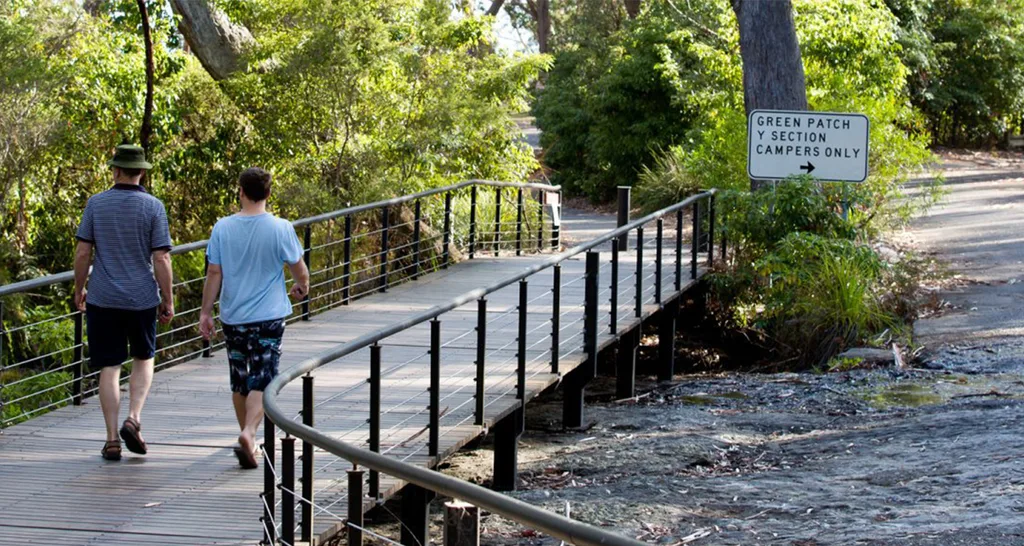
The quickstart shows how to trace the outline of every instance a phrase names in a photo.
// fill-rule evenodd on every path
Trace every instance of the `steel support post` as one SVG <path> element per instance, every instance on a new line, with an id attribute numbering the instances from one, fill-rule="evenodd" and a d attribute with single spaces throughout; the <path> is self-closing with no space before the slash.
<path id="1" fill-rule="evenodd" d="M 429 533 L 429 519 L 430 503 L 434 496 L 434 493 L 414 484 L 408 484 L 402 489 L 401 512 L 401 519 L 402 527 L 400 543 L 404 546 L 427 546 Z"/>
<path id="2" fill-rule="evenodd" d="M 521 256 L 522 252 L 523 232 L 524 199 L 523 191 L 522 188 L 517 188 L 517 204 L 516 227 L 516 237 L 515 248 L 516 256 Z"/>
<path id="3" fill-rule="evenodd" d="M 450 261 L 450 248 L 452 235 L 451 231 L 452 213 L 452 199 L 451 192 L 445 192 L 444 224 L 442 268 L 447 269 Z"/>
<path id="4" fill-rule="evenodd" d="M 420 257 L 421 221 L 422 217 L 421 204 L 420 200 L 416 200 L 414 208 L 414 218 L 412 256 L 413 260 L 411 278 L 414 280 L 418 279 L 420 268 Z"/>
<path id="5" fill-rule="evenodd" d="M 537 244 L 537 251 L 538 253 L 542 251 L 544 246 L 544 219 L 545 215 L 543 202 L 538 205 L 538 221 Z"/>
<path id="6" fill-rule="evenodd" d="M 370 347 L 370 371 L 369 416 L 368 421 L 369 425 L 368 444 L 370 451 L 380 453 L 380 428 L 381 406 L 381 347 L 375 343 Z M 376 499 L 380 496 L 379 483 L 379 472 L 371 470 L 369 476 L 369 494 L 371 498 Z"/>
<path id="7" fill-rule="evenodd" d="M 502 187 L 498 186 L 495 189 L 495 217 L 494 221 L 495 225 L 494 234 L 494 246 L 493 251 L 495 256 L 498 256 L 500 252 L 501 234 L 501 209 Z"/>
<path id="8" fill-rule="evenodd" d="M 350 288 L 351 284 L 352 239 L 352 220 L 351 216 L 345 216 L 344 223 L 343 258 L 343 270 L 342 279 L 343 285 L 342 292 L 343 304 L 348 305 L 351 298 Z"/>
<path id="9" fill-rule="evenodd" d="M 563 376 L 563 426 L 568 429 L 576 429 L 582 427 L 584 410 L 584 395 L 585 387 L 590 379 L 586 370 L 581 366 Z"/>
<path id="10" fill-rule="evenodd" d="M 517 484 L 518 440 L 522 432 L 521 424 L 522 420 L 523 406 L 520 407 L 499 421 L 494 428 L 494 452 L 492 490 L 501 491 L 515 491 Z"/>
<path id="11" fill-rule="evenodd" d="M 683 211 L 680 209 L 676 211 L 676 228 L 675 251 L 675 259 L 674 286 L 676 292 L 680 292 L 682 288 L 682 276 L 683 248 L 682 244 L 683 216 Z"/>
<path id="12" fill-rule="evenodd" d="M 276 460 L 276 428 L 269 416 L 265 416 L 264 431 L 265 436 L 264 443 L 264 490 L 261 495 L 265 504 L 263 516 L 261 520 L 265 527 L 265 544 L 272 545 L 276 543 L 277 534 L 275 528 L 276 486 L 275 472 Z"/>
<path id="13" fill-rule="evenodd" d="M 302 472 L 301 481 L 303 501 L 301 505 L 301 541 L 311 545 L 315 526 L 313 509 L 314 497 L 314 446 L 310 441 L 302 440 Z M 314 417 L 315 402 L 314 395 L 314 377 L 307 373 L 302 379 L 303 394 L 302 405 L 302 420 L 304 425 L 312 428 L 315 422 Z"/>
<path id="14" fill-rule="evenodd" d="M 80 406 L 82 402 L 83 380 L 85 365 L 83 359 L 83 346 L 84 342 L 83 337 L 83 312 L 79 311 L 74 314 L 74 327 L 73 374 L 74 372 L 72 393 L 73 399 L 73 405 Z M 3 368 L 2 353 L 2 349 L 0 349 L 0 368 Z M 0 325 L 0 337 L 4 336 L 2 325 Z M 208 344 L 204 349 L 204 353 L 208 353 Z M 0 339 L 0 346 L 4 341 Z"/>
<path id="15" fill-rule="evenodd" d="M 363 471 L 358 469 L 351 469 L 347 471 L 348 478 L 347 499 L 347 522 L 352 525 L 348 525 L 348 542 L 349 546 L 362 546 L 363 542 L 364 514 L 363 509 L 363 502 L 365 498 L 363 490 Z"/>
<path id="16" fill-rule="evenodd" d="M 617 226 L 621 227 L 629 223 L 630 219 L 631 199 L 631 187 L 627 186 L 619 186 L 617 189 Z M 619 236 L 620 251 L 624 251 L 628 250 L 628 233 Z"/>
<path id="17" fill-rule="evenodd" d="M 598 320 L 599 304 L 598 300 L 599 286 L 600 253 L 592 250 L 586 253 L 586 267 L 584 317 L 584 332 L 583 336 L 584 350 L 587 355 L 586 370 L 589 378 L 596 377 L 598 356 L 597 352 L 599 331 Z"/>
<path id="18" fill-rule="evenodd" d="M 476 426 L 483 426 L 485 414 L 485 372 L 486 350 L 487 316 L 487 299 L 482 297 L 478 300 L 477 321 L 476 332 L 477 336 L 476 345 L 476 359 L 475 364 L 476 368 L 475 383 L 475 405 L 474 418 Z"/>
<path id="19" fill-rule="evenodd" d="M 714 259 L 714 240 L 716 216 L 716 203 L 715 194 L 711 194 L 708 198 L 708 212 L 709 216 L 707 248 L 708 254 L 707 263 L 710 268 L 713 265 Z"/>
<path id="20" fill-rule="evenodd" d="M 656 222 L 656 238 L 655 261 L 654 302 L 659 304 L 662 302 L 663 258 L 663 218 L 658 218 Z"/>
<path id="21" fill-rule="evenodd" d="M 469 236 L 468 251 L 469 259 L 473 259 L 475 256 L 477 224 L 476 218 L 477 216 L 477 201 L 478 187 L 474 184 L 471 188 L 470 217 Z"/>
<path id="22" fill-rule="evenodd" d="M 644 236 L 644 227 L 637 227 L 636 263 L 635 276 L 635 300 L 634 305 L 635 311 L 635 315 L 638 319 L 642 317 L 643 303 L 643 258 Z"/>
<path id="23" fill-rule="evenodd" d="M 429 409 L 428 456 L 435 458 L 432 464 L 436 464 L 439 451 L 440 387 L 440 369 L 441 365 L 440 342 L 440 321 L 435 318 L 430 321 L 430 368 Z"/>
<path id="24" fill-rule="evenodd" d="M 611 239 L 610 292 L 610 296 L 609 301 L 610 305 L 609 320 L 609 333 L 614 336 L 617 334 L 618 326 L 618 307 L 619 285 L 619 239 Z"/>
<path id="25" fill-rule="evenodd" d="M 204 338 L 201 343 L 202 343 L 202 351 L 201 356 L 204 358 L 211 358 L 211 341 Z M 204 253 L 204 278 L 208 273 L 209 261 L 209 257 Z M 81 361 L 81 357 L 76 360 Z"/>
<path id="26" fill-rule="evenodd" d="M 281 519 L 281 542 L 290 545 L 295 544 L 295 459 L 295 437 L 288 436 L 282 440 L 282 454 L 281 469 L 282 481 L 281 488 L 282 492 Z"/>
<path id="27" fill-rule="evenodd" d="M 382 208 L 381 229 L 381 250 L 380 259 L 379 292 L 386 292 L 388 283 L 389 257 L 390 250 L 389 243 L 390 218 L 389 207 L 386 206 Z"/>
<path id="28" fill-rule="evenodd" d="M 691 249 L 691 279 L 696 280 L 698 275 L 698 260 L 700 232 L 700 200 L 693 202 L 692 234 Z"/>
<path id="29" fill-rule="evenodd" d="M 517 344 L 517 373 L 516 396 L 520 403 L 520 408 L 525 407 L 526 369 L 527 354 L 528 296 L 528 283 L 526 279 L 520 279 L 519 284 L 518 321 Z"/>
<path id="30" fill-rule="evenodd" d="M 552 303 L 551 356 L 550 361 L 551 369 L 551 373 L 559 374 L 560 342 L 560 315 L 561 271 L 561 264 L 555 264 L 552 269 L 553 278 L 552 293 Z"/>
<path id="31" fill-rule="evenodd" d="M 2 299 L 0 299 L 0 372 L 1 372 L 4 365 L 4 350 L 6 339 L 6 332 L 4 324 L 4 303 Z M 4 394 L 5 376 L 3 373 L 0 373 L 0 431 L 4 428 L 3 411 L 5 404 Z"/>

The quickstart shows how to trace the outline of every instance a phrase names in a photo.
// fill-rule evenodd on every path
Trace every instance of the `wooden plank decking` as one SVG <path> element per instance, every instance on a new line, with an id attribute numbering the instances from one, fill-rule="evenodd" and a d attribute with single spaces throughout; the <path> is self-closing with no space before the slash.
<path id="1" fill-rule="evenodd" d="M 87 399 L 83 406 L 65 407 L 5 430 L 0 437 L 0 544 L 254 544 L 259 541 L 263 472 L 239 470 L 231 450 L 238 432 L 230 400 L 225 356 L 218 350 L 212 358 L 194 360 L 157 373 L 143 415 L 143 429 L 151 450 L 147 456 L 127 455 L 121 463 L 104 462 L 99 456 L 104 426 L 96 398 Z M 547 256 L 479 258 L 313 317 L 313 321 L 293 323 L 287 330 L 281 367 L 285 369 L 319 352 L 432 307 L 469 290 L 517 273 Z M 426 448 L 429 327 L 426 323 L 382 342 L 382 390 L 381 451 L 423 466 L 431 463 Z M 473 425 L 473 409 L 476 307 L 470 304 L 442 316 L 441 459 L 487 430 Z M 316 372 L 316 428 L 358 446 L 367 440 L 369 354 L 363 349 Z M 487 346 L 486 411 L 488 427 L 515 408 L 517 286 L 489 295 Z M 559 381 L 559 375 L 550 373 L 550 301 L 551 269 L 530 278 L 527 400 Z M 565 374 L 582 362 L 583 259 L 563 263 L 560 373 Z M 314 463 L 318 536 L 327 536 L 337 529 L 345 506 L 345 471 L 351 464 L 318 451 Z M 635 255 L 623 253 L 620 264 L 619 332 L 638 321 L 633 311 Z M 602 348 L 616 341 L 608 332 L 609 269 L 605 254 L 600 275 Z M 664 256 L 663 301 L 673 297 L 674 254 Z M 301 393 L 299 381 L 282 391 L 282 403 L 297 416 Z M 643 317 L 653 315 L 653 266 L 646 273 Z M 404 485 L 382 476 L 381 491 L 389 496 Z M 683 265 L 684 290 L 690 285 L 688 259 Z M 121 412 L 128 411 L 126 391 Z M 655 254 L 650 250 L 644 261 L 648 264 Z"/>

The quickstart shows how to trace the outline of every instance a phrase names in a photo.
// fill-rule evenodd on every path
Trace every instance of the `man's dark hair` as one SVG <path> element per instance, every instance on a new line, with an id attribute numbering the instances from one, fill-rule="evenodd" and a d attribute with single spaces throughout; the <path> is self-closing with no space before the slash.
<path id="1" fill-rule="evenodd" d="M 133 178 L 138 176 L 142 174 L 144 170 L 143 169 L 118 167 L 123 174 L 128 177 Z"/>
<path id="2" fill-rule="evenodd" d="M 259 202 L 267 199 L 270 194 L 272 178 L 270 173 L 263 169 L 258 167 L 251 167 L 242 172 L 239 178 L 239 183 L 246 197 L 255 202 Z"/>

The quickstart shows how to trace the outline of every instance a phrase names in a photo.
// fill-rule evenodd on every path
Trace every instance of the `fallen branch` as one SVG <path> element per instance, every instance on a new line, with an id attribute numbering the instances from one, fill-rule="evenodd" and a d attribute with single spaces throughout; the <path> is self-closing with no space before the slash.
<path id="1" fill-rule="evenodd" d="M 956 399 L 971 398 L 980 397 L 989 397 L 987 396 L 1004 397 L 1011 396 L 1010 394 L 1004 393 L 999 392 L 995 390 L 992 390 L 986 393 L 976 393 L 960 395 L 956 395 L 951 398 Z"/>

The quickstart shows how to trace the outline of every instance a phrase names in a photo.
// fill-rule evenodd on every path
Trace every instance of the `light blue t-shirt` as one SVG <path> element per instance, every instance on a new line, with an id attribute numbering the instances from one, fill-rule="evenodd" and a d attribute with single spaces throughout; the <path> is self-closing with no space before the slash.
<path id="1" fill-rule="evenodd" d="M 213 228 L 207 249 L 208 263 L 220 265 L 223 277 L 220 299 L 221 323 L 235 326 L 284 318 L 291 314 L 292 308 L 287 292 L 284 275 L 284 264 L 296 264 L 303 257 L 303 249 L 291 223 L 268 213 L 254 216 L 236 215 L 220 219 Z"/>

